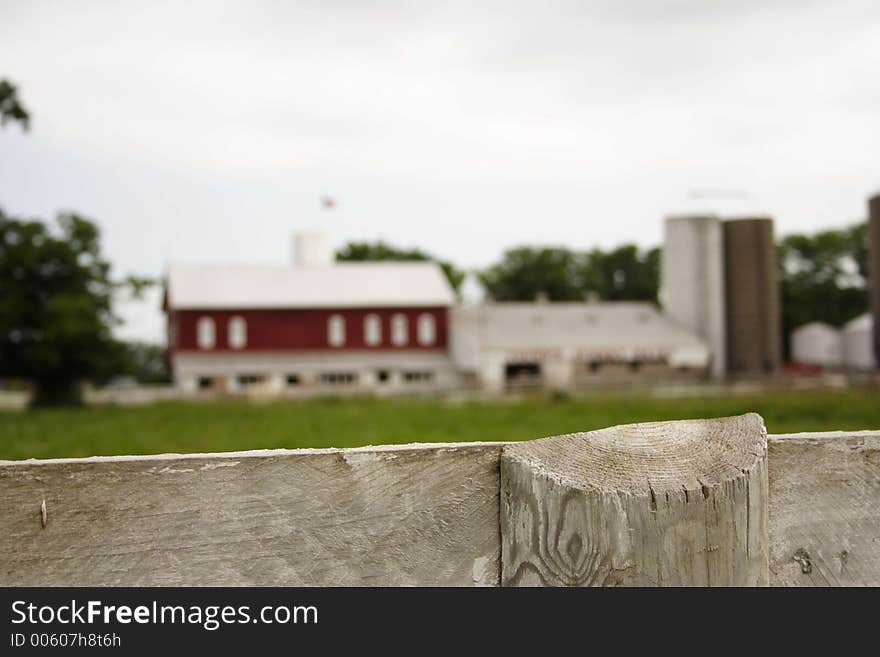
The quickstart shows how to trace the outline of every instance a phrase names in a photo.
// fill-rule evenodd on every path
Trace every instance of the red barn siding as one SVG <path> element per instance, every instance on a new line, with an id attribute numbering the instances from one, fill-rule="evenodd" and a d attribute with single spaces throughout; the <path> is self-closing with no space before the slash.
<path id="1" fill-rule="evenodd" d="M 422 308 L 256 310 L 182 310 L 171 313 L 170 321 L 176 328 L 176 345 L 171 348 L 177 351 L 229 351 L 242 352 L 286 350 L 434 350 L 447 348 L 448 324 L 447 309 L 443 307 Z M 244 317 L 247 329 L 247 341 L 245 348 L 232 350 L 229 346 L 227 332 L 229 319 L 237 316 Z M 214 349 L 201 350 L 197 343 L 197 321 L 203 317 L 211 317 L 215 323 L 216 336 Z M 333 315 L 340 315 L 346 319 L 346 339 L 343 347 L 331 347 L 328 342 L 327 321 Z M 417 319 L 424 312 L 435 317 L 436 339 L 432 345 L 420 345 L 417 340 Z M 399 313 L 407 316 L 409 337 L 407 346 L 396 346 L 391 343 L 391 317 Z M 381 342 L 372 347 L 364 342 L 364 318 L 370 314 L 378 314 L 382 327 Z"/>

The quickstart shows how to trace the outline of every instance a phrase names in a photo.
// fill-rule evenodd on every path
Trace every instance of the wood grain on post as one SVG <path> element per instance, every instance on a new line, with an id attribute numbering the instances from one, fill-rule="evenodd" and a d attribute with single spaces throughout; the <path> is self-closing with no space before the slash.
<path id="1" fill-rule="evenodd" d="M 500 548 L 498 499 L 500 444 L 463 443 L 312 450 L 273 450 L 230 453 L 0 462 L 0 586 L 266 586 L 389 586 L 394 585 L 497 586 L 500 573 Z"/>
<path id="2" fill-rule="evenodd" d="M 767 441 L 763 419 L 754 413 L 732 418 L 627 425 L 504 446 L 501 459 L 502 586 L 750 586 L 769 584 Z"/>

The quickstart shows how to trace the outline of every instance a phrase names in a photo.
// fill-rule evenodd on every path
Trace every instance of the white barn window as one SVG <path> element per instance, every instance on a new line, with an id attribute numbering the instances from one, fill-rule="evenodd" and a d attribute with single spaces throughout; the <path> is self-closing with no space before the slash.
<path id="1" fill-rule="evenodd" d="M 215 325 L 214 320 L 210 317 L 202 317 L 198 319 L 197 328 L 197 343 L 199 348 L 205 350 L 212 349 L 215 344 Z"/>
<path id="2" fill-rule="evenodd" d="M 244 318 L 239 316 L 231 317 L 228 323 L 228 343 L 231 348 L 236 349 L 241 349 L 246 346 L 247 338 L 246 322 Z"/>
<path id="3" fill-rule="evenodd" d="M 364 341 L 369 346 L 375 346 L 379 344 L 382 338 L 381 321 L 378 315 L 374 314 L 368 314 L 364 320 Z"/>
<path id="4" fill-rule="evenodd" d="M 406 316 L 398 313 L 392 316 L 391 323 L 391 342 L 396 346 L 405 346 L 408 342 L 408 322 Z"/>
<path id="5" fill-rule="evenodd" d="M 423 313 L 418 317 L 417 330 L 417 336 L 419 344 L 424 346 L 434 344 L 436 341 L 436 328 L 434 316 L 428 313 Z"/>
<path id="6" fill-rule="evenodd" d="M 345 320 L 343 316 L 339 315 L 331 315 L 328 320 L 327 335 L 328 342 L 330 346 L 337 347 L 344 346 L 346 338 Z"/>

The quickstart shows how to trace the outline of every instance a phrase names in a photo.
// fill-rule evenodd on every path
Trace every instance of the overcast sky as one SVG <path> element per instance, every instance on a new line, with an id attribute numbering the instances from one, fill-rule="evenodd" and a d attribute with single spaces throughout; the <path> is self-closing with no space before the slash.
<path id="1" fill-rule="evenodd" d="M 383 238 L 400 246 L 419 246 L 467 267 L 486 266 L 510 246 L 528 243 L 584 248 L 634 242 L 647 247 L 660 243 L 664 214 L 712 208 L 722 213 L 762 211 L 777 218 L 777 233 L 814 230 L 864 219 L 866 197 L 880 188 L 880 3 L 876 0 L 602 0 L 571 2 L 363 2 L 329 0 L 270 2 L 65 2 L 0 0 L 0 75 L 15 82 L 33 116 L 32 131 L 0 130 L 0 206 L 9 214 L 45 218 L 70 208 L 98 221 L 116 273 L 160 276 L 168 261 L 286 263 L 290 233 L 297 229 L 325 229 L 336 243 Z M 155 294 L 147 304 L 126 304 L 124 336 L 162 339 L 161 318 Z M 748 199 L 691 198 L 693 190 L 748 193 Z M 337 209 L 322 212 L 318 199 L 326 193 L 338 200 Z"/>

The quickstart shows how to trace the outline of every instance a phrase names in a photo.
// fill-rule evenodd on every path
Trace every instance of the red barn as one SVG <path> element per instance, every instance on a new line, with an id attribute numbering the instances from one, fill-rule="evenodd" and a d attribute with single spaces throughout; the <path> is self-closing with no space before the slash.
<path id="1" fill-rule="evenodd" d="M 331 262 L 329 257 L 309 258 L 301 253 L 298 260 L 302 265 L 270 267 L 260 266 L 171 266 L 167 273 L 165 302 L 168 324 L 169 359 L 175 382 L 184 392 L 208 389 L 236 392 L 257 388 L 276 393 L 306 389 L 336 390 L 343 388 L 390 390 L 448 387 L 455 384 L 458 376 L 448 353 L 448 313 L 456 298 L 439 265 L 429 262 Z"/>

